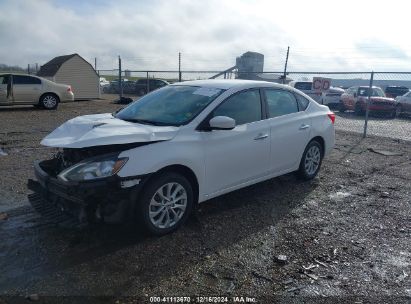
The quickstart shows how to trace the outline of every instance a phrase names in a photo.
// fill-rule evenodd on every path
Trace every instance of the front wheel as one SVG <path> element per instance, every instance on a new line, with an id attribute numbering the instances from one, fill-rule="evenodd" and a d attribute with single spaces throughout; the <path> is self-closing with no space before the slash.
<path id="1" fill-rule="evenodd" d="M 402 110 L 401 105 L 397 105 L 395 110 L 394 113 L 393 118 L 397 117 L 397 118 L 401 116 L 402 112 Z"/>
<path id="2" fill-rule="evenodd" d="M 341 100 L 338 107 L 339 112 L 343 113 L 347 110 L 346 109 L 344 104 Z"/>
<path id="3" fill-rule="evenodd" d="M 172 172 L 166 172 L 157 176 L 147 185 L 139 202 L 137 210 L 137 216 L 141 221 L 147 231 L 152 234 L 157 235 L 164 235 L 176 230 L 186 221 L 190 214 L 193 207 L 194 196 L 192 187 L 190 183 L 183 175 Z"/>
<path id="4" fill-rule="evenodd" d="M 297 172 L 298 177 L 304 180 L 310 180 L 316 177 L 320 169 L 322 161 L 323 155 L 323 148 L 320 142 L 316 140 L 312 140 L 307 146 L 303 154 L 302 158 L 300 162 L 299 170 Z"/>
<path id="5" fill-rule="evenodd" d="M 46 94 L 42 96 L 40 100 L 40 104 L 43 108 L 48 110 L 52 110 L 57 108 L 59 101 L 59 99 L 56 95 L 52 94 Z"/>

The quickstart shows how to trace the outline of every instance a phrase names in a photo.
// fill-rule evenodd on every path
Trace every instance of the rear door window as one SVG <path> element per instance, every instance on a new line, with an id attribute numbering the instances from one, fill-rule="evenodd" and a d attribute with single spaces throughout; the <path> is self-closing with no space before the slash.
<path id="1" fill-rule="evenodd" d="M 268 113 L 270 118 L 271 118 L 298 112 L 299 111 L 296 98 L 292 93 L 287 91 L 281 90 L 270 89 L 266 89 L 265 94 L 268 107 Z"/>
<path id="2" fill-rule="evenodd" d="M 41 80 L 35 77 L 28 76 L 22 75 L 13 75 L 13 85 L 19 85 L 36 84 L 41 84 Z"/>

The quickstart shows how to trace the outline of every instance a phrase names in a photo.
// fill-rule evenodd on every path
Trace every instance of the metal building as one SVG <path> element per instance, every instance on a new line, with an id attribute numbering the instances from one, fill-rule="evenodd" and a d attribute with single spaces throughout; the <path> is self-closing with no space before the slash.
<path id="1" fill-rule="evenodd" d="M 99 76 L 91 64 L 79 55 L 77 54 L 59 56 L 54 58 L 50 61 L 43 65 L 37 75 L 53 81 L 57 83 L 61 83 L 71 85 L 74 95 L 76 100 L 83 100 L 100 98 L 99 80 Z"/>
<path id="2" fill-rule="evenodd" d="M 242 79 L 248 79 L 252 80 L 257 78 L 257 73 L 263 72 L 264 68 L 264 55 L 260 53 L 249 51 L 236 58 L 236 66 L 238 70 L 237 78 Z"/>

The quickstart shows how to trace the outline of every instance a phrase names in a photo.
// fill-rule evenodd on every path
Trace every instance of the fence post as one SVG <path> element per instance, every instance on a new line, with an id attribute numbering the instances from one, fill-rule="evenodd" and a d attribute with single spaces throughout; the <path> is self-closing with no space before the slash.
<path id="1" fill-rule="evenodd" d="M 365 117 L 364 128 L 363 137 L 364 139 L 367 135 L 368 120 L 369 114 L 369 104 L 371 100 L 373 83 L 374 73 L 374 71 L 372 71 L 371 74 L 369 87 L 368 94 L 368 98 L 366 102 L 366 106 Z"/>
<path id="2" fill-rule="evenodd" d="M 182 80 L 181 64 L 181 52 L 179 52 L 179 64 L 178 62 L 179 66 L 179 82 L 183 81 Z"/>
<path id="3" fill-rule="evenodd" d="M 122 57 L 118 56 L 119 64 L 119 97 L 121 102 L 122 98 L 123 92 L 122 79 L 122 71 L 121 62 L 121 58 Z"/>
<path id="4" fill-rule="evenodd" d="M 285 63 L 283 77 L 283 84 L 287 84 L 286 83 L 287 67 L 289 55 L 289 51 L 290 47 L 288 45 L 287 51 Z"/>
<path id="5" fill-rule="evenodd" d="M 150 88 L 149 83 L 149 73 L 147 70 L 146 77 L 146 94 L 149 93 Z"/>

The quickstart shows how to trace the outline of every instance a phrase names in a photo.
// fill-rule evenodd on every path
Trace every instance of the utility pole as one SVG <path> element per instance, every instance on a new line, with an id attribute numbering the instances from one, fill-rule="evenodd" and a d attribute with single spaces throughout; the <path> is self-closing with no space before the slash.
<path id="1" fill-rule="evenodd" d="M 95 56 L 94 61 L 94 67 L 97 72 L 97 59 Z"/>
<path id="2" fill-rule="evenodd" d="M 27 70 L 27 74 L 30 74 L 30 64 L 28 64 Z"/>
<path id="3" fill-rule="evenodd" d="M 118 58 L 119 62 L 119 97 L 121 102 L 122 98 L 123 92 L 122 79 L 122 73 L 121 62 L 121 58 L 119 54 Z"/>
<path id="4" fill-rule="evenodd" d="M 182 80 L 181 64 L 181 52 L 179 52 L 179 59 L 178 63 L 179 75 L 179 82 L 183 81 Z"/>
<path id="5" fill-rule="evenodd" d="M 284 69 L 283 80 L 283 84 L 287 83 L 286 82 L 287 67 L 289 55 L 289 51 L 290 47 L 288 45 L 287 51 L 285 64 Z"/>
<path id="6" fill-rule="evenodd" d="M 36 65 L 36 75 L 38 72 L 38 63 L 34 64 Z"/>

